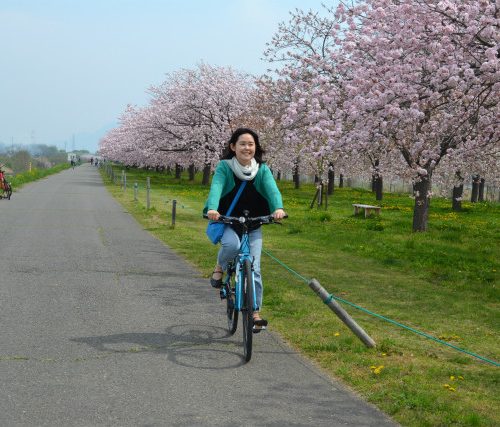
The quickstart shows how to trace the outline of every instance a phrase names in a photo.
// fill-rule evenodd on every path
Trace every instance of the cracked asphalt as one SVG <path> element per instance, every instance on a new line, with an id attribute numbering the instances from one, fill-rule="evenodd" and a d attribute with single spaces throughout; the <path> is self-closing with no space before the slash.
<path id="1" fill-rule="evenodd" d="M 11 201 L 0 200 L 0 426 L 368 426 L 395 426 L 388 417 L 325 374 L 291 349 L 272 330 L 256 336 L 253 359 L 246 365 L 242 358 L 241 333 L 229 338 L 225 328 L 225 316 L 217 296 L 197 271 L 139 225 L 107 192 L 95 167 L 85 164 L 27 185 L 13 194 Z"/>

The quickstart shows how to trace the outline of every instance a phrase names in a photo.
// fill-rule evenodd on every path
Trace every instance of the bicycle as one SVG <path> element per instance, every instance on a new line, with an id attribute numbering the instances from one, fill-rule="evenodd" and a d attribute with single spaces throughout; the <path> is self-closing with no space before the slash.
<path id="1" fill-rule="evenodd" d="M 249 232 L 249 227 L 256 224 L 265 225 L 274 223 L 281 225 L 280 221 L 276 221 L 272 215 L 261 216 L 257 217 L 248 217 L 249 211 L 243 211 L 243 217 L 235 217 L 220 215 L 217 222 L 221 222 L 227 225 L 238 224 L 243 227 L 243 233 L 241 239 L 239 252 L 235 257 L 228 265 L 225 271 L 226 276 L 220 289 L 220 298 L 226 300 L 226 312 L 229 332 L 231 336 L 236 332 L 237 328 L 239 313 L 242 313 L 243 344 L 245 361 L 250 361 L 252 355 L 253 333 L 259 332 L 266 327 L 259 329 L 254 329 L 253 312 L 259 308 L 256 303 L 256 298 L 254 278 L 253 258 L 250 253 Z M 206 213 L 203 218 L 207 218 Z M 287 214 L 284 218 L 288 218 Z"/>
<path id="2" fill-rule="evenodd" d="M 12 193 L 12 188 L 10 183 L 6 181 L 4 181 L 3 189 L 0 189 L 0 199 L 5 199 L 10 200 Z"/>

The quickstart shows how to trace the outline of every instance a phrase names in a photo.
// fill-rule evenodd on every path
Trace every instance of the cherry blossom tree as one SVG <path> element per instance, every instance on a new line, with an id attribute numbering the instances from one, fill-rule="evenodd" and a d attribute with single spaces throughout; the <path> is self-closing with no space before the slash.
<path id="1" fill-rule="evenodd" d="M 298 10 L 292 13 L 289 23 L 281 23 L 265 53 L 265 57 L 271 63 L 279 66 L 267 78 L 275 81 L 276 86 L 286 86 L 291 89 L 283 112 L 283 129 L 285 129 L 285 139 L 289 148 L 289 157 L 294 159 L 295 169 L 300 165 L 303 172 L 312 172 L 322 181 L 332 177 L 334 165 L 339 154 L 338 147 L 334 147 L 338 130 L 336 122 L 339 111 L 336 101 L 340 101 L 340 96 L 337 72 L 331 62 L 327 60 L 334 45 L 332 34 L 334 23 L 329 17 L 316 11 L 305 12 Z M 332 15 L 331 10 L 325 8 L 325 11 Z"/>
<path id="2" fill-rule="evenodd" d="M 347 67 L 342 67 L 345 51 L 342 43 L 346 36 L 347 27 L 341 25 L 341 18 L 335 15 L 333 9 L 325 7 L 323 13 L 295 11 L 287 24 L 281 24 L 266 52 L 266 56 L 270 62 L 282 65 L 275 72 L 279 79 L 289 81 L 293 89 L 284 119 L 285 125 L 288 130 L 287 137 L 301 147 L 300 154 L 303 162 L 321 181 L 327 179 L 330 195 L 333 190 L 334 171 L 339 168 L 341 172 L 359 172 L 359 167 L 368 165 L 377 184 L 377 196 L 381 199 L 382 191 L 382 174 L 380 146 L 373 135 L 365 135 L 372 143 L 366 145 L 361 149 L 345 142 L 346 131 L 352 127 L 343 105 L 346 97 L 345 85 L 350 79 L 351 70 Z"/>
<path id="3" fill-rule="evenodd" d="M 450 0 L 444 1 L 422 0 L 408 0 L 401 2 L 390 0 L 367 0 L 350 9 L 341 6 L 337 12 L 343 21 L 351 30 L 342 43 L 348 58 L 344 65 L 352 69 L 352 81 L 346 86 L 347 96 L 344 105 L 354 126 L 349 138 L 353 144 L 358 142 L 360 133 L 380 127 L 388 148 L 398 151 L 404 160 L 405 167 L 397 172 L 414 180 L 415 200 L 413 231 L 425 231 L 427 223 L 431 178 L 441 160 L 455 151 L 480 153 L 490 146 L 499 144 L 499 122 L 500 77 L 499 50 L 500 33 L 498 4 L 491 0 Z"/>
<path id="4" fill-rule="evenodd" d="M 209 173 L 220 157 L 224 146 L 232 131 L 245 122 L 253 92 L 253 81 L 251 77 L 227 67 L 219 67 L 201 64 L 195 69 L 183 69 L 168 75 L 166 80 L 160 85 L 150 87 L 149 91 L 152 96 L 150 103 L 147 107 L 140 109 L 129 108 L 122 117 L 119 130 L 111 132 L 101 143 L 101 150 L 116 159 L 119 152 L 122 159 L 141 165 L 170 167 L 174 164 L 183 167 L 194 166 L 204 168 L 204 183 L 208 183 Z"/>

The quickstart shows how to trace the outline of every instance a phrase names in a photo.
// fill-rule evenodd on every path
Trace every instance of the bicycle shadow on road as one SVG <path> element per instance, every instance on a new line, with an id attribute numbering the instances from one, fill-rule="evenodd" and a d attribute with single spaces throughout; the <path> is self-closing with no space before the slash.
<path id="1" fill-rule="evenodd" d="M 94 348 L 98 351 L 108 353 L 109 355 L 118 354 L 130 355 L 144 353 L 165 354 L 170 362 L 186 367 L 211 370 L 228 369 L 236 368 L 245 364 L 240 336 L 230 336 L 226 329 L 220 327 L 205 325 L 184 324 L 171 326 L 163 333 L 145 332 L 127 333 L 99 336 L 71 338 L 71 341 L 86 344 Z"/>

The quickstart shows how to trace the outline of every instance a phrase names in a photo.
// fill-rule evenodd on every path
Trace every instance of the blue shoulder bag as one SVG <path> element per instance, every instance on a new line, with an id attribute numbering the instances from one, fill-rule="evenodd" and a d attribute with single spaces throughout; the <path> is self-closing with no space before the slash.
<path id="1" fill-rule="evenodd" d="M 210 221 L 207 227 L 206 233 L 210 241 L 214 244 L 219 243 L 225 230 L 226 224 L 214 221 Z M 247 182 L 248 181 L 243 181 L 240 186 L 237 193 L 225 215 L 230 216 L 232 211 L 240 196 Z"/>

